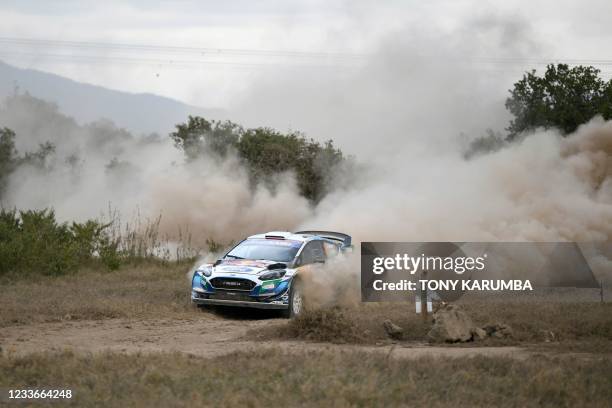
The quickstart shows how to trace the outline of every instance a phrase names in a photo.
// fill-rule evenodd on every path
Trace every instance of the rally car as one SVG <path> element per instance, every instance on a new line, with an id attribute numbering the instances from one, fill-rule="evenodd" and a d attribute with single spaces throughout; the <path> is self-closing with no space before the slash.
<path id="1" fill-rule="evenodd" d="M 193 272 L 191 294 L 192 302 L 198 305 L 219 305 L 281 310 L 285 317 L 293 317 L 300 314 L 304 307 L 304 294 L 301 288 L 300 272 L 352 248 L 350 236 L 342 233 L 321 231 L 302 231 L 293 233 L 273 231 L 263 234 L 253 235 L 240 242 L 214 263 L 201 265 Z"/>

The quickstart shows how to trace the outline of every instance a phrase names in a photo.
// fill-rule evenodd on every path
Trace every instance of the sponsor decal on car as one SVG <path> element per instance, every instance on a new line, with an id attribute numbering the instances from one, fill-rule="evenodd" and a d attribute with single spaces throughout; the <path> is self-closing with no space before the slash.
<path id="1" fill-rule="evenodd" d="M 275 262 L 271 261 L 246 260 L 237 259 L 235 260 L 225 260 L 221 263 L 220 267 L 231 266 L 242 266 L 256 268 L 263 268 Z"/>
<path id="2" fill-rule="evenodd" d="M 276 280 L 267 281 L 262 284 L 260 288 L 260 292 L 264 291 L 268 291 L 273 290 L 277 287 L 282 280 L 283 279 L 274 279 Z"/>
<path id="3" fill-rule="evenodd" d="M 228 266 L 226 267 L 221 267 L 220 266 L 219 271 L 224 272 L 238 272 L 247 273 L 252 272 L 256 270 L 256 268 L 248 267 L 232 266 Z"/>

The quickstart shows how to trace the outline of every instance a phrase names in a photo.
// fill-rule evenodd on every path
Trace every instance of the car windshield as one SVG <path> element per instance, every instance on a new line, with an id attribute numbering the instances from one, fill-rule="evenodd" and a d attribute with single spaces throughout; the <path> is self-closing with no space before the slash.
<path id="1" fill-rule="evenodd" d="M 237 259 L 262 260 L 269 260 L 279 262 L 289 262 L 293 260 L 302 243 L 301 241 L 273 239 L 247 239 L 239 244 L 228 253 L 226 257 Z"/>

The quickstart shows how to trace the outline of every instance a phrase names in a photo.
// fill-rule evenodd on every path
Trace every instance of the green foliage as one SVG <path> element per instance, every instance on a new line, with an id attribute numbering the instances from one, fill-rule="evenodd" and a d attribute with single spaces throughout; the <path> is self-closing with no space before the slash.
<path id="1" fill-rule="evenodd" d="M 484 154 L 495 152 L 503 148 L 506 143 L 504 136 L 500 132 L 495 132 L 491 129 L 486 129 L 486 135 L 478 137 L 470 142 L 464 153 L 464 158 L 469 159 Z"/>
<path id="2" fill-rule="evenodd" d="M 17 152 L 15 148 L 15 133 L 11 130 L 7 128 L 0 129 L 0 200 L 7 186 L 9 175 L 13 172 L 17 165 L 18 161 L 17 156 Z"/>
<path id="3" fill-rule="evenodd" d="M 115 269 L 119 266 L 117 262 L 118 257 L 117 244 L 106 235 L 105 231 L 108 226 L 92 220 L 81 223 L 57 223 L 54 212 L 47 210 L 9 211 L 2 209 L 0 213 L 0 276 L 12 273 L 27 274 L 60 275 L 73 271 L 80 266 L 86 265 L 94 262 L 101 262 L 111 269 Z"/>
<path id="4" fill-rule="evenodd" d="M 575 131 L 578 126 L 588 121 L 596 115 L 600 115 L 609 120 L 612 116 L 612 80 L 607 82 L 599 78 L 599 70 L 591 66 L 578 66 L 571 68 L 566 64 L 548 65 L 543 77 L 537 76 L 535 70 L 524 75 L 522 79 L 514 84 L 514 88 L 510 91 L 511 95 L 506 101 L 506 108 L 514 115 L 515 119 L 511 121 L 509 128 L 509 139 L 513 139 L 521 132 L 538 127 L 549 128 L 554 127 L 560 129 L 565 135 Z"/>
<path id="5" fill-rule="evenodd" d="M 319 200 L 328 192 L 334 171 L 344 159 L 342 152 L 334 146 L 331 139 L 322 145 L 312 139 L 307 139 L 299 132 L 282 133 L 270 128 L 263 127 L 251 129 L 246 129 L 232 122 L 210 122 L 203 118 L 190 116 L 187 123 L 176 125 L 177 130 L 169 135 L 182 150 L 190 161 L 208 152 L 223 158 L 230 152 L 235 152 L 249 170 L 250 180 L 253 184 L 264 183 L 273 186 L 274 177 L 289 170 L 295 173 L 299 189 L 303 196 L 315 202 Z"/>
<path id="6" fill-rule="evenodd" d="M 214 121 L 210 122 L 201 117 L 195 116 L 189 116 L 187 124 L 180 124 L 176 125 L 177 130 L 170 135 L 177 147 L 181 148 L 189 159 L 194 159 L 201 155 L 204 151 L 210 151 L 223 157 L 237 144 L 243 131 L 240 126 L 229 121 L 222 122 L 218 121 Z"/>
<path id="7" fill-rule="evenodd" d="M 48 141 L 47 142 L 40 144 L 38 150 L 34 152 L 26 152 L 22 159 L 20 157 L 20 164 L 27 164 L 38 168 L 43 169 L 47 167 L 47 163 L 48 157 L 55 153 L 55 145 Z"/>
<path id="8" fill-rule="evenodd" d="M 52 143 L 48 142 L 39 145 L 39 149 L 34 152 L 27 152 L 21 157 L 15 147 L 15 132 L 8 128 L 0 129 L 0 200 L 6 190 L 9 178 L 12 172 L 16 170 L 19 165 L 30 165 L 42 169 L 46 168 L 47 158 L 55 152 L 55 147 Z"/>
<path id="9" fill-rule="evenodd" d="M 138 171 L 130 162 L 118 159 L 117 157 L 113 157 L 105 166 L 105 170 L 107 174 L 126 175 L 124 174 L 134 173 Z"/>

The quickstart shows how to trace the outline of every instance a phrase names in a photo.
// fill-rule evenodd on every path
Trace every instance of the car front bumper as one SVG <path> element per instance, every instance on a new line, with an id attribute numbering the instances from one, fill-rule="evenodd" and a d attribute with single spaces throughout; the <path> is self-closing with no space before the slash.
<path id="1" fill-rule="evenodd" d="M 199 305 L 214 305 L 225 306 L 242 307 L 262 309 L 288 309 L 288 304 L 259 302 L 247 301 L 228 300 L 222 299 L 200 299 L 202 298 L 194 299 L 192 297 L 192 302 Z"/>
<path id="2" fill-rule="evenodd" d="M 255 299 L 244 293 L 229 293 L 229 291 L 224 291 L 213 293 L 209 293 L 200 288 L 193 288 L 191 295 L 191 301 L 198 305 L 216 305 L 242 307 L 264 309 L 286 309 L 289 307 L 288 302 L 288 292 L 286 292 L 279 297 L 275 297 L 267 300 L 264 299 L 260 300 Z M 230 297 L 236 297 L 235 299 L 227 298 Z"/>

